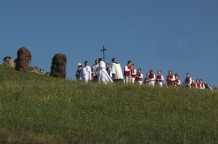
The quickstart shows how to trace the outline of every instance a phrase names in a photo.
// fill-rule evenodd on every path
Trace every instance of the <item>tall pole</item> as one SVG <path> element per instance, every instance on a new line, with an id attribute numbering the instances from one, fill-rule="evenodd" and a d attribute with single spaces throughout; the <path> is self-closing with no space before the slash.
<path id="1" fill-rule="evenodd" d="M 101 50 L 103 53 L 103 60 L 105 63 L 105 52 L 106 48 L 105 50 L 104 45 L 102 50 Z"/>

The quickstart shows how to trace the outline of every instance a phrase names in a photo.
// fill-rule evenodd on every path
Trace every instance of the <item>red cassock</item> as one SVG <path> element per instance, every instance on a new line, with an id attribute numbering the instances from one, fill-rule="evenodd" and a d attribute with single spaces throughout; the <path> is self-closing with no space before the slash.
<path id="1" fill-rule="evenodd" d="M 127 67 L 130 71 L 125 71 L 125 68 L 124 71 L 124 76 L 131 76 L 131 70 L 130 70 L 131 68 L 132 67 L 127 65 Z"/>
<path id="2" fill-rule="evenodd" d="M 196 88 L 197 88 L 197 84 L 193 82 L 191 85 L 191 87 Z"/>
<path id="3" fill-rule="evenodd" d="M 167 76 L 167 80 L 170 80 L 170 82 L 173 78 L 173 74 Z"/>
<path id="4" fill-rule="evenodd" d="M 141 74 L 141 72 L 137 72 L 136 78 L 137 76 L 136 81 L 142 81 Z"/>
<path id="5" fill-rule="evenodd" d="M 162 82 L 162 75 L 157 75 L 156 80 L 158 82 Z"/>
<path id="6" fill-rule="evenodd" d="M 180 84 L 179 83 L 179 79 L 176 79 L 175 82 L 176 85 Z"/>
<path id="7" fill-rule="evenodd" d="M 132 69 L 131 72 L 131 77 L 134 78 L 137 76 L 134 74 L 134 70 L 136 69 Z"/>
<path id="8" fill-rule="evenodd" d="M 190 83 L 190 77 L 186 77 L 186 82 L 185 80 L 186 84 L 188 84 Z"/>
<path id="9" fill-rule="evenodd" d="M 154 78 L 154 74 L 150 73 L 149 75 L 149 79 L 153 79 Z"/>

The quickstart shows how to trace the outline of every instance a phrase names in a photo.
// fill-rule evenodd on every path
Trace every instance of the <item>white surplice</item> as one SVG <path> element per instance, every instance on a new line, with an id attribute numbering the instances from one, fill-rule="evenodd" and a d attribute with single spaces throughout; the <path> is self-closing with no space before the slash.
<path id="1" fill-rule="evenodd" d="M 106 84 L 109 83 L 113 83 L 113 81 L 109 75 L 108 74 L 106 70 L 106 66 L 105 62 L 101 61 L 99 63 L 99 67 L 97 68 L 98 72 L 98 82 Z"/>
<path id="2" fill-rule="evenodd" d="M 114 79 L 123 79 L 123 73 L 121 67 L 119 63 L 112 63 L 111 73 L 114 74 Z"/>
<path id="3" fill-rule="evenodd" d="M 88 83 L 89 80 L 92 80 L 91 73 L 91 67 L 90 66 L 86 66 L 82 68 L 81 75 L 82 80 L 86 81 L 84 82 L 87 83 Z"/>

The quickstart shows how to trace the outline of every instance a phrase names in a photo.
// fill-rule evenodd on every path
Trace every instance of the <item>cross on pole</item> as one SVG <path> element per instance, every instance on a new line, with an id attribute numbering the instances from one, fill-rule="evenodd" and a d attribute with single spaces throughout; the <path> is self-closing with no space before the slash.
<path id="1" fill-rule="evenodd" d="M 104 45 L 102 50 L 101 50 L 103 53 L 103 60 L 105 63 L 105 52 L 106 48 L 105 50 Z"/>

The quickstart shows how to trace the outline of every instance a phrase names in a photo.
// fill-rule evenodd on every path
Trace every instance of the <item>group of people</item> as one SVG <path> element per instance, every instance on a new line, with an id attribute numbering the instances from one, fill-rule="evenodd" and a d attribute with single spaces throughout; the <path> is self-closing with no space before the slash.
<path id="1" fill-rule="evenodd" d="M 182 83 L 179 78 L 179 74 L 177 73 L 173 74 L 172 70 L 169 70 L 166 78 L 166 82 L 164 83 L 163 84 L 164 78 L 164 77 L 161 72 L 162 71 L 158 70 L 157 75 L 157 77 L 153 72 L 153 70 L 150 70 L 146 75 L 146 77 L 144 82 L 147 84 L 154 86 L 155 84 L 160 86 L 161 88 L 163 85 L 170 86 L 180 87 L 182 86 L 190 88 L 201 89 L 208 89 L 212 90 L 212 88 L 209 83 L 207 84 L 206 85 L 203 81 L 203 79 L 198 79 L 194 80 L 190 75 L 190 73 L 186 73 L 186 77 L 184 81 Z"/>
<path id="2" fill-rule="evenodd" d="M 83 67 L 81 63 L 78 63 L 78 68 L 76 74 L 77 81 L 78 80 L 82 80 L 86 83 L 88 83 L 90 81 L 97 81 L 105 84 L 112 83 L 113 83 L 113 81 L 111 77 L 106 69 L 106 65 L 104 61 L 103 62 L 102 58 L 98 58 L 100 59 L 95 60 L 95 64 L 91 66 L 88 65 L 88 61 L 86 61 L 85 60 L 84 65 Z"/>
<path id="3" fill-rule="evenodd" d="M 76 76 L 77 80 L 81 80 L 86 82 L 87 83 L 90 81 L 97 81 L 105 84 L 109 83 L 120 82 L 124 82 L 125 84 L 132 83 L 132 84 L 137 83 L 140 85 L 144 84 L 148 85 L 153 86 L 157 85 L 161 87 L 166 86 L 170 86 L 179 87 L 183 86 L 191 88 L 202 89 L 208 89 L 212 90 L 210 84 L 204 84 L 203 80 L 202 79 L 198 79 L 194 80 L 192 79 L 189 73 L 186 73 L 186 77 L 184 81 L 182 82 L 180 81 L 178 73 L 173 74 L 173 70 L 169 70 L 166 79 L 165 83 L 164 81 L 164 77 L 161 72 L 162 71 L 158 70 L 156 75 L 153 71 L 154 70 L 149 70 L 146 74 L 145 78 L 143 78 L 143 74 L 141 68 L 135 69 L 134 64 L 129 60 L 122 70 L 121 65 L 117 62 L 115 58 L 112 58 L 112 64 L 106 63 L 100 58 L 95 60 L 95 64 L 91 66 L 88 65 L 88 61 L 84 61 L 84 65 L 83 67 L 81 63 L 78 63 L 78 68 L 76 74 Z"/>

